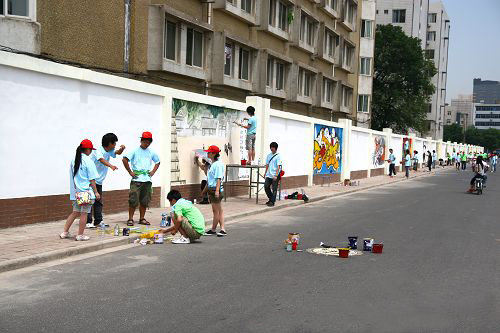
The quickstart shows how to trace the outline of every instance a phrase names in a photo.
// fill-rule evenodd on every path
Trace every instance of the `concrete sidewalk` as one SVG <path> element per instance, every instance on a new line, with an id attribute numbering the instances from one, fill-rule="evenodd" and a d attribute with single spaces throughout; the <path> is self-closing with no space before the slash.
<path id="1" fill-rule="evenodd" d="M 76 242 L 74 238 L 61 240 L 59 236 L 63 229 L 64 221 L 54 221 L 4 229 L 0 229 L 0 272 L 16 269 L 48 261 L 122 245 L 130 243 L 137 239 L 139 234 L 132 234 L 128 237 L 124 236 L 116 237 L 110 234 L 99 236 L 96 230 L 86 230 L 85 234 L 91 237 L 90 241 L 82 242 Z M 339 183 L 333 183 L 331 185 L 303 187 L 311 202 L 358 191 L 406 180 L 401 172 L 395 177 L 379 176 L 360 180 L 360 186 L 344 186 Z M 259 197 L 259 204 L 257 205 L 254 198 L 242 197 L 236 197 L 228 198 L 227 202 L 223 203 L 225 218 L 226 223 L 239 218 L 272 210 L 301 205 L 304 201 L 294 200 L 285 200 L 277 201 L 275 207 L 270 208 L 264 205 L 267 199 L 264 195 Z M 152 208 L 147 211 L 146 218 L 151 224 L 150 229 L 158 228 L 161 220 L 161 213 L 168 210 L 164 208 Z M 129 213 L 122 213 L 106 215 L 105 222 L 109 224 L 111 229 L 117 224 L 124 228 Z M 196 205 L 205 217 L 207 226 L 211 225 L 212 221 L 211 205 Z M 452 168 L 440 168 L 430 173 L 421 171 L 412 173 L 411 178 L 433 175 Z M 77 219 L 69 232 L 74 236 L 78 223 Z M 288 189 L 287 193 L 293 193 L 297 189 Z M 134 220 L 138 222 L 138 211 Z M 229 225 L 228 232 L 230 238 L 231 230 Z"/>

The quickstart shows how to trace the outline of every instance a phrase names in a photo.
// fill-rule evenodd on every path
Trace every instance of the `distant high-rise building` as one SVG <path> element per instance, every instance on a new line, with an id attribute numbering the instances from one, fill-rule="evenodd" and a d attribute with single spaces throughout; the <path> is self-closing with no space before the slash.
<path id="1" fill-rule="evenodd" d="M 496 104 L 500 104 L 500 82 L 498 81 L 484 80 L 484 82 L 481 78 L 477 78 L 473 80 L 473 88 L 474 102 L 477 103 Z"/>
<path id="2" fill-rule="evenodd" d="M 487 103 L 489 104 L 478 103 L 474 103 L 474 124 L 476 128 L 481 129 L 488 129 L 492 128 L 496 129 L 500 129 L 500 104 L 495 104 Z"/>
<path id="3" fill-rule="evenodd" d="M 473 126 L 473 99 L 472 95 L 464 95 L 460 94 L 457 98 L 451 100 L 451 105 L 446 105 L 444 115 L 445 125 L 450 125 L 456 123 L 463 127 Z"/>

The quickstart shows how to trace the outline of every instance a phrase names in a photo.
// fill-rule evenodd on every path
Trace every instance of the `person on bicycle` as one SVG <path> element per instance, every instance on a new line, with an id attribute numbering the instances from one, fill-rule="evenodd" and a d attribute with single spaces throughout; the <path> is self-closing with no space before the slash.
<path id="1" fill-rule="evenodd" d="M 475 183 L 476 179 L 480 178 L 483 179 L 483 185 L 486 183 L 487 177 L 485 173 L 486 164 L 483 161 L 483 160 L 482 156 L 478 156 L 475 163 L 474 168 L 475 174 L 473 178 L 471 179 L 470 183 L 470 187 L 468 191 L 470 193 L 474 192 L 475 188 Z"/>

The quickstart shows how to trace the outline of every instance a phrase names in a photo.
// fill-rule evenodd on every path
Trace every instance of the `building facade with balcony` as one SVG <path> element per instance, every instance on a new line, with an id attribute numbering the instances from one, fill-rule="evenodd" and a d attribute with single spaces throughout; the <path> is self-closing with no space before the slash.
<path id="1" fill-rule="evenodd" d="M 355 0 L 169 0 L 126 0 L 122 2 L 101 2 L 91 7 L 73 0 L 44 2 L 38 9 L 42 32 L 41 54 L 59 60 L 64 60 L 175 88 L 242 101 L 249 95 L 258 95 L 269 98 L 273 108 L 294 113 L 335 120 L 342 118 L 356 119 L 360 37 L 359 39 L 361 1 Z M 82 12 L 94 20 L 82 20 Z M 113 19 L 108 18 L 112 11 Z"/>

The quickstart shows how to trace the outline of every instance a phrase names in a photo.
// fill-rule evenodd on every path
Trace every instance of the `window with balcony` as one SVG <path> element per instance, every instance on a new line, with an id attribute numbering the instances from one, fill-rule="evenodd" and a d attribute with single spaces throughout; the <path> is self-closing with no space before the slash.
<path id="1" fill-rule="evenodd" d="M 278 28 L 283 31 L 288 32 L 288 16 L 289 6 L 284 2 L 280 0 L 269 0 L 270 3 L 268 21 L 269 25 Z"/>
<path id="2" fill-rule="evenodd" d="M 310 46 L 314 47 L 314 41 L 316 29 L 316 22 L 309 16 L 303 12 L 302 12 L 301 16 L 300 33 L 300 40 Z"/>
<path id="3" fill-rule="evenodd" d="M 430 41 L 435 41 L 436 39 L 436 32 L 434 31 L 428 31 L 427 34 L 427 40 Z"/>
<path id="4" fill-rule="evenodd" d="M 164 37 L 165 35 L 164 48 L 165 46 L 164 53 L 164 58 L 171 60 L 176 61 L 177 47 L 177 23 L 171 21 L 165 18 L 165 32 Z"/>
<path id="5" fill-rule="evenodd" d="M 324 42 L 324 54 L 331 58 L 334 58 L 335 54 L 336 47 L 339 45 L 339 36 L 327 29 L 325 29 Z"/>
<path id="6" fill-rule="evenodd" d="M 373 21 L 369 20 L 362 20 L 361 27 L 361 37 L 364 38 L 372 38 L 373 36 Z"/>
<path id="7" fill-rule="evenodd" d="M 404 9 L 394 9 L 392 12 L 393 16 L 392 19 L 392 23 L 405 23 L 406 21 L 406 10 Z"/>
<path id="8" fill-rule="evenodd" d="M 365 57 L 361 57 L 360 60 L 360 74 L 370 76 L 371 74 L 371 58 Z"/>
<path id="9" fill-rule="evenodd" d="M 250 74 L 250 50 L 240 47 L 239 54 L 239 67 L 238 65 L 239 74 L 238 78 L 242 80 L 249 80 Z"/>
<path id="10" fill-rule="evenodd" d="M 324 78 L 323 81 L 323 102 L 328 103 L 333 103 L 333 96 L 334 92 L 335 82 L 329 79 Z"/>
<path id="11" fill-rule="evenodd" d="M 437 14 L 435 13 L 429 13 L 428 16 L 428 23 L 436 23 L 437 19 Z"/>
<path id="12" fill-rule="evenodd" d="M 358 95 L 358 106 L 357 111 L 360 112 L 369 112 L 369 106 L 370 96 L 368 95 Z"/>
<path id="13" fill-rule="evenodd" d="M 232 66 L 234 59 L 233 61 L 234 48 L 232 44 L 226 42 L 224 51 L 225 55 L 224 72 L 225 75 L 231 76 L 232 72 Z"/>
<path id="14" fill-rule="evenodd" d="M 311 96 L 312 85 L 313 81 L 313 74 L 310 72 L 301 68 L 299 69 L 298 82 L 298 93 L 300 96 L 309 97 Z"/>
<path id="15" fill-rule="evenodd" d="M 342 103 L 341 105 L 346 108 L 351 108 L 352 105 L 353 89 L 346 86 L 343 86 L 342 89 Z"/>
<path id="16" fill-rule="evenodd" d="M 203 65 L 203 33 L 192 28 L 188 28 L 187 31 L 186 57 L 186 64 L 191 66 L 202 67 Z"/>

